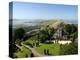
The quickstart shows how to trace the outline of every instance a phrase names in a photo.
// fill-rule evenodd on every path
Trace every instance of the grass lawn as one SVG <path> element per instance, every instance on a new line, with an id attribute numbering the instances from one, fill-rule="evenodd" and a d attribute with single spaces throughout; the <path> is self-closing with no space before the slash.
<path id="1" fill-rule="evenodd" d="M 37 52 L 39 52 L 39 53 L 44 55 L 44 49 L 49 49 L 50 56 L 51 55 L 59 55 L 60 50 L 60 46 L 57 42 L 56 44 L 43 44 L 39 47 L 36 48 Z"/>
<path id="2" fill-rule="evenodd" d="M 19 58 L 30 57 L 31 51 L 28 49 L 22 46 L 22 51 L 18 50 L 15 54 L 15 56 L 17 56 Z"/>
<path id="3" fill-rule="evenodd" d="M 48 44 L 44 43 L 40 43 L 41 45 L 35 48 L 37 52 L 43 55 L 44 55 L 44 49 L 49 49 L 50 56 L 51 55 L 59 55 L 60 53 L 60 44 L 57 43 L 53 44 L 55 43 Z M 26 44 L 27 42 L 33 45 L 33 43 L 37 42 L 36 41 L 32 39 L 34 38 L 34 39 L 36 38 L 32 37 L 30 38 L 23 43 Z"/>
<path id="4" fill-rule="evenodd" d="M 44 49 L 49 49 L 50 56 L 51 55 L 59 55 L 60 51 L 60 44 L 56 43 L 55 44 L 53 43 L 49 44 L 45 44 L 41 43 L 41 45 L 35 48 L 37 52 L 43 55 L 44 55 Z M 30 39 L 29 37 L 29 39 L 25 41 L 25 45 L 28 41 L 31 45 L 32 44 L 36 41 L 35 40 L 34 41 L 32 36 Z M 34 39 L 35 39 L 36 38 L 34 38 Z"/>

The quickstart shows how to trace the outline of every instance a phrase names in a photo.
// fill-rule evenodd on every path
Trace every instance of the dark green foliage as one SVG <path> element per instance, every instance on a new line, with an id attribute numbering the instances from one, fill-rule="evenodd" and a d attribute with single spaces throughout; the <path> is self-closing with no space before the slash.
<path id="1" fill-rule="evenodd" d="M 14 42 L 17 44 L 20 46 L 21 46 L 21 40 L 18 39 Z"/>
<path id="2" fill-rule="evenodd" d="M 46 49 L 44 49 L 44 53 L 46 56 Z"/>
<path id="3" fill-rule="evenodd" d="M 32 43 L 27 42 L 25 44 L 30 46 L 31 47 L 35 46 L 31 44 Z"/>
<path id="4" fill-rule="evenodd" d="M 49 49 L 47 49 L 47 55 L 49 55 Z"/>
<path id="5" fill-rule="evenodd" d="M 35 43 L 33 43 L 33 46 L 35 46 Z"/>
<path id="6" fill-rule="evenodd" d="M 17 30 L 16 28 L 14 35 L 16 39 L 22 39 L 25 33 L 25 30 L 22 28 L 18 28 Z"/>
<path id="7" fill-rule="evenodd" d="M 72 24 L 67 24 L 64 26 L 64 30 L 65 28 L 66 30 L 69 34 L 70 35 L 75 32 L 77 32 L 77 30 L 78 30 L 76 25 Z"/>
<path id="8" fill-rule="evenodd" d="M 60 45 L 60 55 L 69 55 L 74 54 L 78 54 L 78 44 L 76 43 L 72 43 L 70 44 Z"/>
<path id="9" fill-rule="evenodd" d="M 44 49 L 44 53 L 45 55 L 49 55 L 49 49 Z"/>
<path id="10" fill-rule="evenodd" d="M 34 57 L 33 53 L 31 53 L 30 57 Z"/>
<path id="11" fill-rule="evenodd" d="M 77 40 L 78 34 L 77 32 L 76 32 L 72 34 L 72 41 L 73 43 Z"/>
<path id="12" fill-rule="evenodd" d="M 39 42 L 36 42 L 36 46 L 38 47 L 39 46 Z"/>
<path id="13" fill-rule="evenodd" d="M 27 57 L 28 57 L 27 53 L 26 56 Z"/>
<path id="14" fill-rule="evenodd" d="M 41 42 L 45 42 L 47 40 L 51 41 L 51 37 L 52 37 L 54 33 L 54 29 L 49 27 L 48 25 L 47 27 L 39 31 L 39 38 Z"/>

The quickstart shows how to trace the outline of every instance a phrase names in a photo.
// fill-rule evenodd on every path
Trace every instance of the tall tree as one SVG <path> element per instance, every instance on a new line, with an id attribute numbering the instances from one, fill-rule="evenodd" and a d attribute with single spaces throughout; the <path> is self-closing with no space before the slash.
<path id="1" fill-rule="evenodd" d="M 39 38 L 41 42 L 45 42 L 47 40 L 51 41 L 51 37 L 52 37 L 54 33 L 54 29 L 48 26 L 45 26 L 47 27 L 43 27 L 45 28 L 39 31 Z"/>
<path id="2" fill-rule="evenodd" d="M 14 35 L 16 39 L 20 39 L 20 41 L 23 37 L 25 33 L 25 30 L 22 28 L 18 28 L 17 30 L 16 28 Z"/>

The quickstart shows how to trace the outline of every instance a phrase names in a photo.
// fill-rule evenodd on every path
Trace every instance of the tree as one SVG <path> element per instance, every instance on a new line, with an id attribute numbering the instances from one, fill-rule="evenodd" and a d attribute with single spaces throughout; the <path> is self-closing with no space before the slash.
<path id="1" fill-rule="evenodd" d="M 77 32 L 78 29 L 76 28 L 78 27 L 73 24 L 67 24 L 64 26 L 64 30 L 65 28 L 66 30 L 69 34 L 70 35 L 75 32 Z"/>
<path id="2" fill-rule="evenodd" d="M 39 37 L 38 37 L 42 43 L 43 42 L 44 42 L 48 40 L 51 41 L 51 37 L 52 37 L 54 33 L 54 29 L 48 26 L 44 27 L 44 29 L 40 30 L 39 31 Z"/>
<path id="3" fill-rule="evenodd" d="M 47 55 L 49 55 L 49 49 L 47 49 Z"/>
<path id="4" fill-rule="evenodd" d="M 17 30 L 16 28 L 14 35 L 16 39 L 20 39 L 20 41 L 23 37 L 25 33 L 25 30 L 22 28 L 18 28 Z"/>
<path id="5" fill-rule="evenodd" d="M 44 49 L 44 53 L 46 56 L 46 49 Z"/>
<path id="6" fill-rule="evenodd" d="M 72 43 L 74 43 L 78 36 L 78 33 L 76 32 L 72 34 Z"/>
<path id="7" fill-rule="evenodd" d="M 74 54 L 78 54 L 78 44 L 76 43 L 69 43 L 71 44 L 60 45 L 60 55 L 69 55 Z"/>
<path id="8" fill-rule="evenodd" d="M 78 28 L 76 25 L 72 24 L 72 33 L 73 33 L 78 31 L 77 27 Z"/>
<path id="9" fill-rule="evenodd" d="M 54 28 L 52 28 L 48 27 L 48 39 L 50 43 L 51 41 L 51 37 L 53 36 L 54 32 Z"/>
<path id="10" fill-rule="evenodd" d="M 33 53 L 31 53 L 30 57 L 34 57 Z"/>
<path id="11" fill-rule="evenodd" d="M 41 42 L 45 42 L 48 37 L 46 30 L 39 30 L 39 34 L 38 38 L 40 41 Z"/>

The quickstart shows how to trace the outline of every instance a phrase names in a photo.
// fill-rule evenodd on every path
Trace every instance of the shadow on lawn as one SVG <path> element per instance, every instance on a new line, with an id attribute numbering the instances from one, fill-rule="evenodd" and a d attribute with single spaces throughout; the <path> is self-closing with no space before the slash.
<path id="1" fill-rule="evenodd" d="M 54 44 L 54 42 L 44 42 L 44 44 Z"/>

